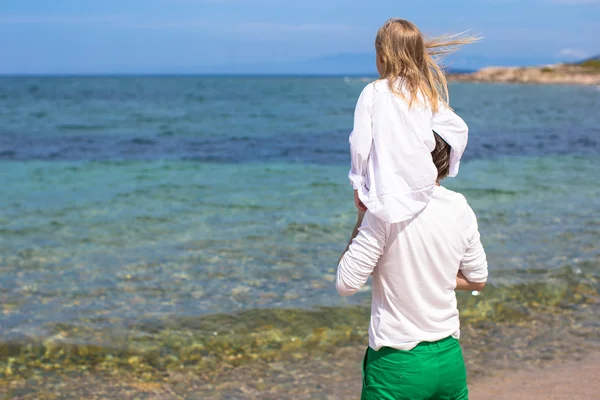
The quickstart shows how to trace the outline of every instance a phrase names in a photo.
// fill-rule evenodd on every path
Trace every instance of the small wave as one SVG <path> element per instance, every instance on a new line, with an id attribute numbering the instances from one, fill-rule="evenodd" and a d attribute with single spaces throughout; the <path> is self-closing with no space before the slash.
<path id="1" fill-rule="evenodd" d="M 188 102 L 192 102 L 194 103 L 201 104 L 205 103 L 206 99 L 206 97 L 202 95 L 185 94 L 185 100 Z"/>
<path id="2" fill-rule="evenodd" d="M 6 150 L 4 151 L 0 151 L 0 159 L 1 159 L 5 158 L 10 159 L 15 157 L 17 153 L 14 151 L 10 150 Z"/>
<path id="3" fill-rule="evenodd" d="M 373 78 L 371 77 L 344 77 L 343 79 L 345 83 L 350 84 L 350 83 L 363 82 L 369 82 L 373 81 Z"/>
<path id="4" fill-rule="evenodd" d="M 272 207 L 268 207 L 257 204 L 234 204 L 212 203 L 208 203 L 204 202 L 199 204 L 204 206 L 233 210 L 259 210 L 272 209 Z"/>
<path id="5" fill-rule="evenodd" d="M 166 223 L 170 221 L 170 218 L 152 216 L 150 215 L 145 215 L 136 217 L 135 216 L 135 220 L 140 222 L 151 223 Z"/>
<path id="6" fill-rule="evenodd" d="M 106 125 L 92 124 L 60 124 L 56 126 L 56 130 L 63 131 L 99 131 L 109 129 L 110 127 Z"/>
<path id="7" fill-rule="evenodd" d="M 508 196 L 512 197 L 524 193 L 520 192 L 511 190 L 505 190 L 494 188 L 487 188 L 483 189 L 475 188 L 465 188 L 460 191 L 467 197 L 471 196 L 475 197 L 490 196 Z"/>
<path id="8" fill-rule="evenodd" d="M 324 226 L 319 224 L 313 223 L 300 223 L 292 222 L 287 225 L 284 230 L 284 234 L 288 235 L 303 234 L 328 234 L 333 233 L 332 227 Z"/>
<path id="9" fill-rule="evenodd" d="M 26 92 L 30 94 L 35 94 L 39 92 L 41 88 L 40 87 L 39 85 L 31 84 L 33 85 L 28 85 L 26 89 Z"/>
<path id="10" fill-rule="evenodd" d="M 137 137 L 130 140 L 130 143 L 137 145 L 143 145 L 147 146 L 149 145 L 153 145 L 157 144 L 157 142 L 151 139 L 145 138 L 141 138 Z"/>
<path id="11" fill-rule="evenodd" d="M 319 188 L 326 188 L 324 187 L 330 188 L 334 187 L 338 187 L 342 186 L 338 183 L 334 182 L 312 182 L 310 185 L 310 187 Z"/>
<path id="12" fill-rule="evenodd" d="M 31 116 L 37 119 L 42 119 L 49 115 L 47 114 L 49 113 L 42 111 L 38 111 L 30 114 L 30 116 Z"/>

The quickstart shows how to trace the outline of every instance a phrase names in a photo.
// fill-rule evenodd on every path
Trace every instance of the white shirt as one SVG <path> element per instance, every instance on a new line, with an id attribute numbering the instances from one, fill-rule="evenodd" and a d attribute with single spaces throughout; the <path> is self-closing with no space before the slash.
<path id="1" fill-rule="evenodd" d="M 430 154 L 435 147 L 435 141 L 432 131 L 437 133 L 452 146 L 450 165 L 450 176 L 455 176 L 458 172 L 460 158 L 467 142 L 468 128 L 464 121 L 446 106 L 440 104 L 439 111 L 434 114 L 431 107 L 420 106 L 415 102 L 410 108 L 405 100 L 390 91 L 387 80 L 378 80 L 366 86 L 359 98 L 355 110 L 354 127 L 350 137 L 351 167 L 349 177 L 361 200 L 370 211 L 379 218 L 391 223 L 404 221 L 410 219 L 423 209 L 431 197 L 437 176 L 437 171 Z"/>
<path id="2" fill-rule="evenodd" d="M 352 295 L 361 288 L 372 273 L 372 303 L 369 333 L 369 346 L 375 350 L 385 346 L 408 351 L 422 341 L 436 341 L 452 335 L 459 338 L 459 314 L 455 295 L 456 279 L 459 268 L 471 282 L 485 282 L 488 276 L 486 255 L 480 240 L 476 217 L 463 195 L 436 185 L 431 201 L 421 213 L 411 221 L 391 224 L 376 217 L 368 210 L 357 235 L 338 265 L 336 285 L 338 292 L 343 296 Z"/>

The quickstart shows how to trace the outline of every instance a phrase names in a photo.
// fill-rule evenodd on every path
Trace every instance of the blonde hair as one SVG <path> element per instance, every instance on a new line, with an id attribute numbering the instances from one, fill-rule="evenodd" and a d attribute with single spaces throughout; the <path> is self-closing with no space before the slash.
<path id="1" fill-rule="evenodd" d="M 411 107 L 415 101 L 425 106 L 424 102 L 429 103 L 433 111 L 437 113 L 440 103 L 448 106 L 448 92 L 447 81 L 443 69 L 437 64 L 440 57 L 456 51 L 460 46 L 478 41 L 478 37 L 460 35 L 447 35 L 426 40 L 420 30 L 412 23 L 406 20 L 394 18 L 387 21 L 378 31 L 375 42 L 376 52 L 383 65 L 383 72 L 380 79 L 387 79 L 391 91 L 406 100 Z M 408 94 L 397 83 L 397 77 L 402 77 Z"/>

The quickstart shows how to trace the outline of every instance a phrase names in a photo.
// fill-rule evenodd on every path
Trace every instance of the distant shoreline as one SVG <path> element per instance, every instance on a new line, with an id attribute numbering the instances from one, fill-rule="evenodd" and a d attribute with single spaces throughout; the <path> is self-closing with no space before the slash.
<path id="1" fill-rule="evenodd" d="M 600 86 L 600 63 L 596 58 L 580 64 L 559 64 L 543 66 L 511 67 L 487 67 L 477 70 L 448 70 L 446 75 L 449 82 L 513 83 L 518 84 L 565 85 L 579 85 Z M 142 73 L 96 73 L 32 74 L 0 74 L 0 80 L 7 79 L 87 79 L 110 78 L 197 78 L 220 79 L 258 79 L 281 78 L 316 79 L 333 78 L 368 79 L 376 80 L 377 76 L 370 73 L 355 73 L 345 74 L 341 73 L 321 74 L 299 74 L 283 73 L 279 74 L 267 73 L 230 74 L 184 73 Z"/>
<path id="2" fill-rule="evenodd" d="M 449 81 L 464 82 L 503 83 L 534 84 L 563 85 L 590 85 L 588 86 L 600 85 L 600 65 L 598 60 L 592 60 L 579 64 L 560 64 L 544 66 L 524 67 L 487 67 L 471 73 L 449 73 L 447 77 Z"/>

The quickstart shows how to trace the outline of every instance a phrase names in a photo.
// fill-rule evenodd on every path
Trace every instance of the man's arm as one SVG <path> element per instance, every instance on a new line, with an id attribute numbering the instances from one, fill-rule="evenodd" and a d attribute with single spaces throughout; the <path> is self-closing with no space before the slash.
<path id="1" fill-rule="evenodd" d="M 480 239 L 480 234 L 478 230 L 478 226 L 476 217 L 473 211 L 469 208 L 470 217 L 472 220 L 470 232 L 469 243 L 462 260 L 457 278 L 457 290 L 479 290 L 484 287 L 488 276 L 488 266 L 486 254 Z M 466 289 L 459 288 L 459 279 L 462 277 L 469 284 L 460 281 L 460 287 L 466 287 Z M 480 288 L 475 287 L 479 284 Z"/>
<path id="2" fill-rule="evenodd" d="M 367 281 L 371 275 L 381 256 L 385 247 L 387 224 L 368 212 L 364 216 L 362 223 L 359 223 L 361 218 L 360 214 L 353 234 L 354 238 L 350 242 L 345 252 L 342 256 L 338 264 L 336 284 L 336 288 L 339 294 L 343 296 L 348 296 L 357 292 Z"/>
<path id="3" fill-rule="evenodd" d="M 338 266 L 345 254 L 348 250 L 352 242 L 356 237 L 358 235 L 359 229 L 361 225 L 364 218 L 365 212 L 366 211 L 359 210 L 358 213 L 357 217 L 357 221 L 353 229 L 351 236 L 347 245 L 345 249 L 341 255 L 338 261 Z"/>
<path id="4" fill-rule="evenodd" d="M 482 291 L 486 284 L 485 282 L 472 282 L 468 280 L 460 270 L 459 271 L 456 280 L 456 286 L 455 290 L 474 291 Z"/>

